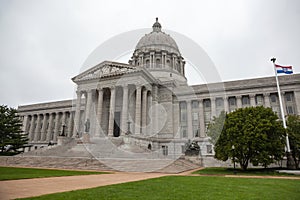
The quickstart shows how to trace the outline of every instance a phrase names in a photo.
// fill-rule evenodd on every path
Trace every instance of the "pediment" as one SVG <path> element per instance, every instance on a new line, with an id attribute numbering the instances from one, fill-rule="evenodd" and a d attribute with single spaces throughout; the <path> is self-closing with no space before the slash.
<path id="1" fill-rule="evenodd" d="M 116 76 L 130 73 L 135 72 L 140 70 L 135 67 L 124 63 L 111 62 L 109 61 L 105 61 L 81 73 L 73 78 L 71 79 L 75 82 L 78 82 L 88 80 L 97 79 L 105 77 Z"/>

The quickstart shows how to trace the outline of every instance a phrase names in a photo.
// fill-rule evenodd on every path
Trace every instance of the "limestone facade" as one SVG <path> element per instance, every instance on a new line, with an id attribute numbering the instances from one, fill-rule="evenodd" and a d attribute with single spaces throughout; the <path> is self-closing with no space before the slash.
<path id="1" fill-rule="evenodd" d="M 183 153 L 187 142 L 195 140 L 199 142 L 202 155 L 213 155 L 213 149 L 207 138 L 206 132 L 207 126 L 214 116 L 218 116 L 221 111 L 231 112 L 238 108 L 253 106 L 260 106 L 271 107 L 275 112 L 280 113 L 275 77 L 270 77 L 187 86 L 185 74 L 185 62 L 174 40 L 168 35 L 161 31 L 161 26 L 157 20 L 153 26 L 153 31 L 141 38 L 128 64 L 109 61 L 105 61 L 79 74 L 72 79 L 77 87 L 77 98 L 73 100 L 19 106 L 18 110 L 23 122 L 23 132 L 28 133 L 30 143 L 36 147 L 46 145 L 50 142 L 56 144 L 58 136 L 63 135 L 67 137 L 80 138 L 85 134 L 89 134 L 91 138 L 98 137 L 122 137 L 129 143 L 142 146 L 149 149 L 160 149 L 163 155 Z M 279 77 L 284 105 L 285 115 L 292 114 L 300 114 L 300 74 Z"/>

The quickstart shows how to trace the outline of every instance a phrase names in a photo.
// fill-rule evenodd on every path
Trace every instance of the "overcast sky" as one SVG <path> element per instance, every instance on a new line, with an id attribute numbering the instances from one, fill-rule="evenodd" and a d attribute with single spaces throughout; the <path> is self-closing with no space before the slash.
<path id="1" fill-rule="evenodd" d="M 268 76 L 273 76 L 274 74 L 270 60 L 273 56 L 277 58 L 277 63 L 283 65 L 292 65 L 295 73 L 300 73 L 300 0 L 234 0 L 218 1 L 214 0 L 200 1 L 149 1 L 133 0 L 121 1 L 109 0 L 102 1 L 72 0 L 0 0 L 0 103 L 15 107 L 20 105 L 59 100 L 71 99 L 74 95 L 75 85 L 70 79 L 78 74 L 82 65 L 93 50 L 112 37 L 121 33 L 137 29 L 150 28 L 157 16 L 164 29 L 175 31 L 188 37 L 201 46 L 214 63 L 223 81 Z"/>

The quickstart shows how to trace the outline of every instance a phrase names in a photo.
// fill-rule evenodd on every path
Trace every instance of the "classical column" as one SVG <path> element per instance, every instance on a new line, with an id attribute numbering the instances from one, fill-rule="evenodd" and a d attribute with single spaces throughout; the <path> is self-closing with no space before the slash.
<path id="1" fill-rule="evenodd" d="M 35 119 L 35 115 L 32 115 L 31 118 L 31 120 L 29 132 L 29 140 L 32 141 L 33 141 L 34 137 L 34 131 Z"/>
<path id="2" fill-rule="evenodd" d="M 147 93 L 148 91 L 145 87 L 145 90 L 143 90 L 142 99 L 142 134 L 146 135 L 147 118 Z"/>
<path id="3" fill-rule="evenodd" d="M 69 114 L 69 118 L 68 125 L 67 126 L 68 130 L 67 133 L 68 131 L 67 135 L 68 137 L 72 137 L 72 131 L 73 117 L 72 111 L 70 111 Z"/>
<path id="4" fill-rule="evenodd" d="M 204 114 L 203 103 L 203 99 L 200 99 L 199 102 L 199 121 L 200 133 L 200 137 L 205 137 L 205 123 Z"/>
<path id="5" fill-rule="evenodd" d="M 187 100 L 187 121 L 188 137 L 189 139 L 193 138 L 193 134 L 192 119 L 192 111 L 191 104 L 191 100 Z"/>
<path id="6" fill-rule="evenodd" d="M 215 97 L 211 97 L 211 117 L 212 119 L 215 115 L 216 117 L 216 98 Z"/>
<path id="7" fill-rule="evenodd" d="M 101 125 L 102 117 L 103 100 L 103 88 L 98 88 L 98 98 L 97 113 L 97 118 L 96 131 L 95 136 L 98 137 L 100 136 L 100 132 L 102 129 Z"/>
<path id="8" fill-rule="evenodd" d="M 242 108 L 242 99 L 241 101 L 242 97 L 243 96 L 238 95 L 240 96 L 236 96 L 237 109 L 240 108 Z"/>
<path id="9" fill-rule="evenodd" d="M 41 136 L 40 141 L 45 141 L 46 137 L 46 133 L 47 123 L 47 116 L 45 113 L 43 116 L 42 128 L 41 131 Z"/>
<path id="10" fill-rule="evenodd" d="M 141 120 L 141 86 L 136 86 L 136 100 L 135 117 L 135 132 L 136 134 L 140 134 Z"/>
<path id="11" fill-rule="evenodd" d="M 86 123 L 87 119 L 90 119 L 90 113 L 92 101 L 92 90 L 88 90 L 87 93 L 87 100 L 86 107 L 85 112 L 86 110 L 85 117 L 85 121 Z"/>
<path id="12" fill-rule="evenodd" d="M 51 138 L 53 126 L 53 115 L 54 117 L 53 113 L 50 113 L 49 116 L 49 126 L 48 127 L 46 141 L 48 142 L 52 140 L 52 136 Z"/>
<path id="13" fill-rule="evenodd" d="M 109 120 L 108 135 L 109 136 L 113 136 L 114 126 L 114 116 L 115 112 L 114 114 L 115 110 L 115 90 L 117 90 L 113 87 L 109 89 L 111 89 L 110 106 Z"/>
<path id="14" fill-rule="evenodd" d="M 60 116 L 59 118 L 59 112 L 57 112 L 55 118 L 55 125 L 54 130 L 53 141 L 56 141 L 57 140 L 57 136 L 59 131 L 59 120 Z"/>
<path id="15" fill-rule="evenodd" d="M 124 136 L 127 131 L 127 127 L 128 113 L 128 85 L 124 85 L 123 88 L 123 94 L 122 107 L 122 111 L 121 126 L 121 128 L 122 126 L 121 131 L 122 136 L 123 134 Z"/>
<path id="16" fill-rule="evenodd" d="M 250 106 L 255 107 L 256 105 L 255 98 L 255 94 L 251 94 L 249 95 L 250 99 Z"/>
<path id="17" fill-rule="evenodd" d="M 147 126 L 146 134 L 149 135 L 150 135 L 153 128 L 152 129 L 153 123 L 154 122 L 150 120 L 154 120 L 150 118 L 152 118 L 152 107 L 153 103 L 152 98 L 152 92 L 149 96 L 148 103 L 149 101 L 147 109 L 148 110 L 147 115 L 146 123 L 150 125 Z"/>
<path id="18" fill-rule="evenodd" d="M 62 119 L 61 120 L 61 124 L 63 125 L 67 125 L 65 124 L 66 122 L 66 112 L 63 112 Z"/>
<path id="19" fill-rule="evenodd" d="M 152 109 L 152 133 L 154 134 L 158 133 L 158 104 L 157 106 L 158 102 L 158 86 L 156 85 L 153 86 L 153 91 L 152 96 L 153 94 L 153 100 L 152 104 L 153 108 Z"/>
<path id="20" fill-rule="evenodd" d="M 73 136 L 71 137 L 76 137 L 77 133 L 79 134 L 80 119 L 81 105 L 81 98 L 82 94 L 81 91 L 77 91 L 76 93 L 77 93 L 76 105 L 75 116 L 74 125 Z"/>
<path id="21" fill-rule="evenodd" d="M 154 52 L 150 52 L 150 68 L 153 68 L 154 66 Z"/>
<path id="22" fill-rule="evenodd" d="M 41 128 L 40 130 L 41 126 L 41 114 L 38 114 L 37 120 L 37 124 L 35 128 L 34 141 L 38 141 L 40 137 L 40 132 Z"/>
<path id="23" fill-rule="evenodd" d="M 23 120 L 22 129 L 25 134 L 27 131 L 28 119 L 28 115 L 24 115 L 23 118 Z"/>
<path id="24" fill-rule="evenodd" d="M 300 115 L 300 90 L 294 90 L 294 98 L 296 106 L 296 113 L 294 113 Z"/>
<path id="25" fill-rule="evenodd" d="M 264 98 L 264 106 L 267 107 L 271 107 L 270 102 L 270 96 L 269 98 L 270 94 L 271 93 L 265 93 L 263 94 Z"/>
<path id="26" fill-rule="evenodd" d="M 228 113 L 229 111 L 229 106 L 228 97 L 226 97 L 228 96 L 224 97 L 224 111 Z"/>

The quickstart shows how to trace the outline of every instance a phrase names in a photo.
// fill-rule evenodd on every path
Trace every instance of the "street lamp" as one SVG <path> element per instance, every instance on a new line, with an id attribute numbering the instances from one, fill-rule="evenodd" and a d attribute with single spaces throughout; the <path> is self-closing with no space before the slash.
<path id="1" fill-rule="evenodd" d="M 232 154 L 234 165 L 234 172 L 233 170 L 234 174 L 236 174 L 236 170 L 235 161 L 235 147 L 233 144 L 231 148 L 232 148 L 232 152 L 233 156 Z"/>

